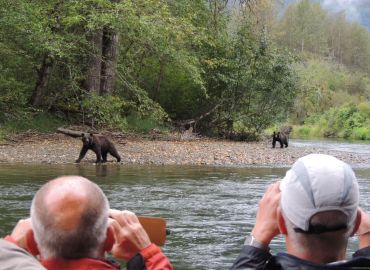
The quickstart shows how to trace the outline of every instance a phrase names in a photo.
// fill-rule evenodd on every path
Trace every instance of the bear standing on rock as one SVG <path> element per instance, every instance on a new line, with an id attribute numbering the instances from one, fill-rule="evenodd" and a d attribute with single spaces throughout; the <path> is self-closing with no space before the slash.
<path id="1" fill-rule="evenodd" d="M 87 133 L 82 133 L 82 140 L 83 144 L 79 157 L 76 161 L 76 163 L 79 163 L 84 157 L 89 149 L 95 152 L 96 156 L 96 163 L 105 162 L 107 161 L 107 154 L 109 153 L 114 157 L 117 159 L 117 163 L 121 161 L 121 158 L 112 142 L 108 140 L 105 136 L 89 134 Z"/>
<path id="2" fill-rule="evenodd" d="M 275 148 L 276 142 L 279 142 L 280 144 L 280 148 L 283 148 L 285 144 L 285 147 L 288 147 L 288 135 L 285 134 L 280 132 L 273 132 L 273 135 L 272 148 Z"/>

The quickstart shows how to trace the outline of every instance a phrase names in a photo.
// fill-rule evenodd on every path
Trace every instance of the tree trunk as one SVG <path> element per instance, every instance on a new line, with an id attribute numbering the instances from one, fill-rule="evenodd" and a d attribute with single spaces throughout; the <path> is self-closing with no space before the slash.
<path id="1" fill-rule="evenodd" d="M 100 95 L 105 95 L 110 94 L 113 92 L 116 74 L 116 67 L 118 59 L 119 34 L 111 30 L 105 30 L 103 36 L 103 42 L 102 57 L 103 59 L 101 68 Z"/>
<path id="2" fill-rule="evenodd" d="M 103 30 L 96 30 L 96 32 L 90 37 L 90 41 L 92 46 L 92 51 L 89 57 L 88 61 L 87 72 L 85 83 L 85 88 L 88 92 L 95 93 L 99 93 L 100 88 L 102 59 L 102 50 Z"/>
<path id="3" fill-rule="evenodd" d="M 159 96 L 161 84 L 164 78 L 164 68 L 165 66 L 164 61 L 160 61 L 160 68 L 156 84 L 154 91 L 153 100 L 157 101 L 159 100 Z"/>
<path id="4" fill-rule="evenodd" d="M 43 58 L 41 67 L 37 71 L 38 76 L 34 90 L 34 91 L 30 99 L 30 104 L 36 107 L 43 105 L 43 100 L 46 93 L 46 89 L 51 73 L 54 64 L 54 60 L 52 56 L 49 52 L 45 52 Z M 49 13 L 50 22 L 55 22 L 50 24 L 50 28 L 53 33 L 59 32 L 60 26 L 60 7 L 64 4 L 63 0 L 55 3 L 54 7 L 50 14 Z"/>
<path id="5" fill-rule="evenodd" d="M 54 62 L 52 58 L 49 54 L 45 54 L 43 58 L 42 66 L 41 67 L 38 71 L 38 77 L 34 91 L 30 101 L 31 104 L 36 107 L 42 105 L 43 99 L 43 98 L 48 81 L 50 77 L 51 71 L 53 66 L 53 62 Z"/>

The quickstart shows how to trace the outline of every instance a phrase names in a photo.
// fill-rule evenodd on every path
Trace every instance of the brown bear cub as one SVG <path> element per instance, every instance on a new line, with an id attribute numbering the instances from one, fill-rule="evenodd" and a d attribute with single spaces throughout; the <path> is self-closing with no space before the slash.
<path id="1" fill-rule="evenodd" d="M 121 161 L 121 158 L 116 149 L 114 145 L 109 139 L 104 136 L 100 135 L 93 135 L 91 132 L 90 134 L 86 133 L 82 133 L 82 139 L 83 145 L 79 155 L 79 157 L 76 161 L 76 163 L 79 163 L 84 157 L 89 149 L 95 152 L 96 156 L 96 163 L 105 162 L 107 162 L 107 156 L 108 152 L 110 154 L 117 159 L 117 163 Z"/>

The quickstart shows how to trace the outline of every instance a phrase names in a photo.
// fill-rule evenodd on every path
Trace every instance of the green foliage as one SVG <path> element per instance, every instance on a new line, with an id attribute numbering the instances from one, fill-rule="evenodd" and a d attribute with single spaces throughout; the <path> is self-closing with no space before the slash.
<path id="1" fill-rule="evenodd" d="M 356 140 L 370 140 L 370 127 L 360 127 L 358 128 L 354 128 L 352 132 L 351 137 L 352 138 Z"/>
<path id="2" fill-rule="evenodd" d="M 311 53 L 337 63 L 344 64 L 349 67 L 354 68 L 363 72 L 370 72 L 370 36 L 367 29 L 354 22 L 353 23 L 347 22 L 344 13 L 339 13 L 331 15 L 320 6 L 320 4 L 309 0 L 301 0 L 294 3 L 289 6 L 280 22 L 277 32 L 275 36 L 281 45 L 286 46 L 295 51 L 303 53 Z"/>
<path id="3" fill-rule="evenodd" d="M 124 97 L 133 101 L 134 106 L 138 106 L 136 111 L 143 116 L 156 114 L 156 119 L 167 119 L 167 113 L 176 118 L 192 115 L 183 109 L 189 104 L 187 98 L 189 91 L 193 91 L 192 96 L 197 96 L 197 92 L 203 88 L 200 68 L 196 53 L 188 48 L 198 45 L 203 29 L 196 29 L 192 23 L 195 18 L 193 12 L 202 12 L 197 7 L 204 6 L 199 2 L 189 1 L 185 4 L 176 1 L 168 4 L 164 1 L 132 1 L 132 8 L 136 11 L 129 19 L 128 24 L 123 26 L 121 49 L 121 60 L 118 65 L 119 79 L 118 88 Z"/>
<path id="4" fill-rule="evenodd" d="M 309 137 L 313 135 L 312 128 L 311 126 L 305 125 L 303 126 L 299 126 L 294 128 L 292 134 L 293 137 L 298 137 L 302 138 Z"/>
<path id="5" fill-rule="evenodd" d="M 87 121 L 88 120 L 91 121 L 92 125 L 96 125 L 98 127 L 110 127 L 108 128 L 117 127 L 123 129 L 125 126 L 125 122 L 122 117 L 124 114 L 125 107 L 127 106 L 124 101 L 117 97 L 113 96 L 99 96 L 95 94 L 87 96 L 82 102 L 82 108 Z"/>
<path id="6" fill-rule="evenodd" d="M 196 131 L 215 135 L 221 132 L 238 132 L 259 133 L 267 127 L 286 120 L 288 114 L 293 123 L 309 123 L 309 133 L 334 134 L 345 137 L 366 137 L 367 131 L 365 123 L 369 117 L 370 83 L 370 35 L 358 24 L 346 22 L 343 14 L 330 15 L 317 4 L 307 0 L 299 1 L 290 6 L 281 18 L 274 11 L 275 2 L 270 0 L 248 1 L 238 1 L 243 4 L 232 10 L 223 0 L 197 1 L 190 0 L 174 1 L 142 0 L 116 1 L 106 0 L 44 1 L 0 0 L 0 60 L 0 123 L 15 121 L 29 114 L 31 108 L 60 114 L 78 123 L 87 122 L 95 126 L 143 131 L 162 125 L 169 120 L 173 122 L 190 119 L 196 120 Z M 86 80 L 91 75 L 89 71 L 97 49 L 93 40 L 98 33 L 115 33 L 119 39 L 117 50 L 119 57 L 114 65 L 115 84 L 114 89 L 104 96 L 86 90 Z M 347 102 L 359 104 L 354 111 L 328 111 L 329 108 L 341 108 Z M 42 103 L 31 102 L 41 83 Z M 45 62 L 50 63 L 50 69 L 44 70 Z M 44 72 L 45 81 L 40 81 Z M 24 129 L 21 121 L 19 127 Z"/>
<path id="7" fill-rule="evenodd" d="M 368 104 L 370 100 L 370 83 L 369 79 L 370 63 L 370 36 L 367 30 L 356 23 L 346 21 L 345 13 L 330 14 L 314 1 L 304 0 L 295 2 L 288 7 L 274 30 L 273 36 L 281 46 L 294 51 L 299 58 L 295 66 L 299 80 L 299 92 L 295 100 L 294 107 L 290 116 L 290 121 L 295 124 L 304 124 L 304 126 L 295 128 L 294 135 L 303 136 L 326 136 L 350 138 L 355 137 L 367 137 L 359 135 L 365 132 L 364 113 L 351 110 L 346 104 L 351 103 L 359 109 L 361 104 Z M 358 135 L 354 135 L 356 131 Z"/>
<path id="8" fill-rule="evenodd" d="M 0 109 L 1 107 L 0 114 L 0 122 L 6 121 L 7 119 L 11 118 L 19 112 L 27 102 L 24 92 L 25 92 L 28 86 L 18 81 L 13 78 L 6 78 L 6 73 L 4 74 L 0 74 Z"/>
<path id="9" fill-rule="evenodd" d="M 65 120 L 55 115 L 46 112 L 40 111 L 24 111 L 12 116 L 6 121 L 1 124 L 0 139 L 1 140 L 10 135 L 20 132 L 25 132 L 29 131 L 46 133 L 47 132 L 54 131 L 63 124 L 67 124 Z"/>
<path id="10" fill-rule="evenodd" d="M 322 9 L 318 3 L 313 3 L 308 0 L 303 0 L 297 2 L 297 3 L 289 6 L 284 17 L 281 21 L 281 27 L 285 30 L 281 38 L 281 42 L 298 51 L 312 51 L 316 53 L 325 53 L 327 48 L 325 39 L 326 33 L 326 12 Z"/>
<path id="11" fill-rule="evenodd" d="M 215 98 L 219 99 L 221 111 L 217 119 L 221 128 L 229 132 L 236 130 L 242 132 L 248 132 L 257 134 L 276 121 L 281 121 L 285 119 L 289 112 L 295 97 L 296 91 L 296 78 L 294 70 L 291 67 L 292 59 L 289 53 L 279 51 L 269 42 L 267 33 L 263 31 L 256 36 L 249 27 L 248 19 L 244 19 L 239 26 L 235 26 L 236 31 L 224 57 L 224 61 L 210 62 L 211 67 L 219 72 L 213 79 L 212 84 L 217 86 L 214 92 L 210 92 Z M 209 86 L 208 90 L 213 90 Z"/>
<path id="12" fill-rule="evenodd" d="M 325 112 L 328 108 L 340 106 L 351 101 L 351 102 L 358 103 L 369 95 L 368 90 L 369 85 L 367 76 L 360 72 L 351 72 L 343 66 L 340 66 L 317 59 L 308 59 L 301 63 L 296 65 L 295 70 L 298 72 L 300 93 L 298 95 L 295 101 L 294 112 L 291 116 L 292 121 L 299 123 L 307 122 L 307 117 Z"/>
<path id="13" fill-rule="evenodd" d="M 206 98 L 206 93 L 200 89 L 202 86 L 198 84 L 188 77 L 181 67 L 174 66 L 168 70 L 166 68 L 166 77 L 171 78 L 163 81 L 161 87 L 161 91 L 155 96 L 153 92 L 152 93 L 153 99 L 158 100 L 158 102 L 169 115 L 173 119 L 191 119 L 199 113 L 199 108 L 201 108 L 203 103 Z"/>
<path id="14" fill-rule="evenodd" d="M 340 107 L 332 108 L 327 111 L 323 114 L 313 116 L 308 118 L 305 125 L 299 128 L 295 128 L 294 135 L 295 136 L 307 135 L 316 136 L 337 137 L 355 139 L 360 139 L 364 140 L 369 138 L 369 126 L 370 122 L 369 113 L 369 104 L 362 103 L 360 107 L 352 103 L 348 103 Z"/>
<path id="15" fill-rule="evenodd" d="M 163 122 L 153 118 L 143 118 L 140 116 L 136 114 L 131 114 L 126 117 L 128 129 L 134 132 L 144 133 L 148 133 L 151 129 L 158 128 L 162 131 L 165 131 L 169 129 L 163 124 Z"/>

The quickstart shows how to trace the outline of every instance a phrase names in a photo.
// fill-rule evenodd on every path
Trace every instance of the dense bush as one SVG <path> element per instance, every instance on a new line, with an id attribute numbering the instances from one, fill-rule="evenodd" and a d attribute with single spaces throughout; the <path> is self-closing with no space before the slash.
<path id="1" fill-rule="evenodd" d="M 294 129 L 294 136 L 313 136 L 322 137 L 320 136 L 329 137 L 337 137 L 349 139 L 353 139 L 366 140 L 370 138 L 370 103 L 361 103 L 359 106 L 353 103 L 349 103 L 339 107 L 330 109 L 323 114 L 313 116 L 308 118 L 305 124 Z"/>
<path id="2" fill-rule="evenodd" d="M 125 104 L 120 98 L 112 96 L 100 96 L 93 94 L 85 98 L 82 102 L 82 107 L 84 114 L 84 120 L 92 126 L 100 127 L 105 126 L 111 128 L 113 127 L 124 128 L 125 124 L 123 120 Z"/>
<path id="3" fill-rule="evenodd" d="M 0 124 L 0 141 L 4 140 L 8 136 L 21 132 L 25 132 L 34 131 L 43 133 L 46 132 L 55 131 L 59 127 L 64 124 L 69 124 L 66 120 L 54 114 L 52 114 L 42 111 L 28 110 L 30 111 L 26 111 L 18 112 L 16 116 L 10 121 Z"/>

